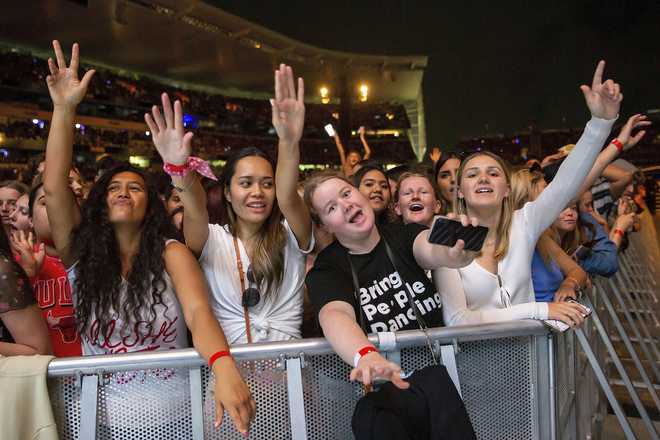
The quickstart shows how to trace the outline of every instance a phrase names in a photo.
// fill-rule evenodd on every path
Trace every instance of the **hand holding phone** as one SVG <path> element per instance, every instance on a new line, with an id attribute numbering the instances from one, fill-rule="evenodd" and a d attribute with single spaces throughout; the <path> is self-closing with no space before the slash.
<path id="1" fill-rule="evenodd" d="M 465 244 L 464 250 L 472 251 L 480 251 L 488 233 L 488 228 L 483 226 L 463 226 L 461 222 L 457 220 L 453 220 L 445 217 L 438 217 L 435 222 L 428 238 L 429 243 L 453 247 L 459 239 L 463 240 Z"/>
<path id="2" fill-rule="evenodd" d="M 326 124 L 324 128 L 328 135 L 328 136 L 333 137 L 335 136 L 335 131 L 332 125 L 333 124 Z"/>

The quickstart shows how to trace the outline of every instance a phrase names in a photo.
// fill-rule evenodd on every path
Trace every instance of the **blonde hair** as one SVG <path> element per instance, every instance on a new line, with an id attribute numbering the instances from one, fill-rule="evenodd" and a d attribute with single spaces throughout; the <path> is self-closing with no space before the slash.
<path id="1" fill-rule="evenodd" d="M 355 187 L 352 182 L 343 175 L 335 171 L 321 171 L 311 175 L 304 183 L 304 189 L 303 200 L 309 211 L 312 221 L 318 225 L 323 225 L 318 213 L 313 206 L 312 200 L 314 193 L 323 182 L 334 179 L 338 179 L 348 184 L 353 187 Z"/>
<path id="2" fill-rule="evenodd" d="M 397 181 L 397 188 L 393 196 L 393 201 L 398 202 L 400 189 L 402 182 L 407 179 L 413 177 L 418 177 L 426 179 L 431 187 L 434 195 L 436 199 L 439 199 L 438 194 L 436 187 L 431 180 L 428 174 L 416 171 L 409 171 L 402 173 L 399 177 Z"/>
<path id="3" fill-rule="evenodd" d="M 538 171 L 532 171 L 527 168 L 523 168 L 511 174 L 511 191 L 510 195 L 515 210 L 521 209 L 526 203 L 533 200 L 531 196 L 535 193 L 538 183 L 545 178 L 542 173 Z"/>
<path id="4" fill-rule="evenodd" d="M 499 222 L 496 228 L 496 237 L 494 257 L 497 262 L 505 257 L 508 252 L 510 237 L 510 232 L 513 216 L 515 209 L 512 197 L 510 195 L 503 198 L 501 209 L 502 210 Z M 483 151 L 472 154 L 462 161 L 457 173 L 457 190 L 455 191 L 454 202 L 458 214 L 467 214 L 467 208 L 465 200 L 458 196 L 465 167 L 471 160 L 479 156 L 486 156 L 491 158 L 497 162 L 503 170 L 507 184 L 510 188 L 512 179 L 510 168 L 504 160 L 499 156 L 493 153 L 487 151 Z"/>

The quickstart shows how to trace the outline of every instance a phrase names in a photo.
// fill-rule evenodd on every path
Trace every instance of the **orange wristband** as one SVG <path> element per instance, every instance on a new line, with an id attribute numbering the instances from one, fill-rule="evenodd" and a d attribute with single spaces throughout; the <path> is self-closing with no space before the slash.
<path id="1" fill-rule="evenodd" d="M 625 234 L 626 233 L 622 230 L 618 228 L 617 228 L 613 230 L 613 233 L 616 235 L 620 235 L 622 238 Z"/>

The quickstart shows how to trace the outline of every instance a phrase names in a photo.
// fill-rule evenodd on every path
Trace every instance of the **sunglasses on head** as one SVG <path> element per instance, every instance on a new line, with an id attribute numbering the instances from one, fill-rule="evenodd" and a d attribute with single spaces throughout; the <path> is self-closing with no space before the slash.
<path id="1" fill-rule="evenodd" d="M 243 307 L 249 308 L 257 305 L 260 301 L 260 293 L 257 287 L 252 287 L 254 285 L 256 286 L 256 281 L 252 269 L 251 264 L 247 270 L 246 276 L 248 283 L 248 287 L 244 291 L 242 297 L 242 303 Z"/>

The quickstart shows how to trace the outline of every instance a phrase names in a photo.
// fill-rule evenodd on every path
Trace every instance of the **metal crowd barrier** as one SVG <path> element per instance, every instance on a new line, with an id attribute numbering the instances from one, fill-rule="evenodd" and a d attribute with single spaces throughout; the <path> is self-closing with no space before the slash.
<path id="1" fill-rule="evenodd" d="M 138 353 L 53 360 L 49 367 L 49 390 L 61 439 L 243 439 L 226 415 L 219 430 L 213 428 L 213 400 L 209 387 L 210 373 L 193 349 L 166 352 Z M 530 320 L 498 324 L 431 329 L 429 333 L 438 353 L 455 380 L 460 381 L 460 390 L 478 437 L 485 439 L 552 439 L 551 376 L 549 333 L 542 324 Z M 232 350 L 257 402 L 257 416 L 251 428 L 250 437 L 261 439 L 333 439 L 344 440 L 352 438 L 350 422 L 353 410 L 362 393 L 361 385 L 347 381 L 350 368 L 333 353 L 328 343 L 322 339 L 306 339 L 287 343 L 270 343 L 236 346 Z M 431 357 L 423 333 L 418 330 L 396 333 L 396 344 L 388 353 L 388 357 L 399 358 L 403 369 L 408 371 L 430 365 Z M 375 335 L 371 340 L 378 345 Z"/>
<path id="2" fill-rule="evenodd" d="M 617 417 L 627 439 L 637 438 L 612 390 L 612 383 L 625 385 L 651 439 L 659 436 L 636 390 L 647 389 L 660 413 L 660 403 L 654 384 L 660 382 L 659 355 L 654 331 L 659 323 L 653 306 L 657 303 L 653 275 L 642 263 L 638 246 L 631 246 L 620 260 L 620 270 L 612 279 L 595 279 L 593 288 L 583 299 L 594 312 L 580 330 L 552 334 L 537 320 L 431 329 L 429 333 L 436 353 L 448 370 L 462 396 L 479 439 L 604 439 L 602 429 L 608 403 Z M 206 365 L 193 349 L 60 359 L 52 360 L 48 370 L 51 401 L 61 439 L 242 439 L 227 415 L 219 429 L 214 428 L 213 380 Z M 363 390 L 359 384 L 348 382 L 350 367 L 338 358 L 324 339 L 306 339 L 284 343 L 264 343 L 232 347 L 232 352 L 257 402 L 257 416 L 251 428 L 250 437 L 260 439 L 351 439 L 351 414 Z M 424 334 L 417 330 L 396 333 L 396 343 L 379 347 L 407 372 L 432 363 Z M 642 381 L 631 381 L 612 343 L 622 341 Z M 620 379 L 611 379 L 611 367 L 617 368 Z M 381 345 L 376 334 L 371 336 L 372 343 Z"/>

